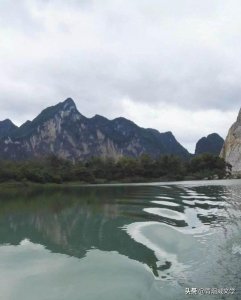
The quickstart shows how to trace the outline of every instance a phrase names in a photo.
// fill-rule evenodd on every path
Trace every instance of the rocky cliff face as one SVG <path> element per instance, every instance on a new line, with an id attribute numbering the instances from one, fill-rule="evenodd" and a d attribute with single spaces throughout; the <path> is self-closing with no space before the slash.
<path id="1" fill-rule="evenodd" d="M 203 154 L 204 153 L 208 153 L 216 155 L 219 155 L 223 146 L 224 142 L 223 138 L 221 137 L 216 133 L 212 133 L 206 137 L 201 138 L 196 144 L 195 155 Z"/>
<path id="2" fill-rule="evenodd" d="M 225 161 L 232 165 L 232 173 L 234 174 L 241 173 L 241 109 L 240 109 L 238 117 L 236 121 L 231 127 L 226 138 L 224 145 L 221 152 L 220 156 L 225 159 Z"/>
<path id="3" fill-rule="evenodd" d="M 74 160 L 81 160 L 96 156 L 118 158 L 122 156 L 126 156 L 137 157 L 142 154 L 146 153 L 151 156 L 155 157 L 161 154 L 174 154 L 183 157 L 189 157 L 188 151 L 179 144 L 171 132 L 161 133 L 153 129 L 145 129 L 138 126 L 134 123 L 124 118 L 117 118 L 113 120 L 109 120 L 101 116 L 97 115 L 92 118 L 87 118 L 79 113 L 73 100 L 69 98 L 67 100 L 44 110 L 32 121 L 28 121 L 18 128 L 16 128 L 0 139 L 0 157 L 3 159 L 22 159 L 45 156 L 53 153 L 64 158 Z"/>

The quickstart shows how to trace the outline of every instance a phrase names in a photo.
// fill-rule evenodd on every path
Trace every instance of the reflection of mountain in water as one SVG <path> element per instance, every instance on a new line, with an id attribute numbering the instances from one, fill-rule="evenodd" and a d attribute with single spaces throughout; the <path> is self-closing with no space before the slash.
<path id="1" fill-rule="evenodd" d="M 43 191 L 31 191 L 27 194 L 21 193 L 11 194 L 11 199 L 4 199 L 4 195 L 1 195 L 0 228 L 0 241 L 2 244 L 7 243 L 16 245 L 26 238 L 35 243 L 41 244 L 53 252 L 62 253 L 81 258 L 85 256 L 87 251 L 92 248 L 96 248 L 105 251 L 115 251 L 128 257 L 146 264 L 150 266 L 155 273 L 157 259 L 152 251 L 146 247 L 137 243 L 127 235 L 125 231 L 119 228 L 139 219 L 125 215 L 124 205 L 118 204 L 118 196 L 125 193 L 125 188 L 111 190 L 103 188 L 99 189 L 63 189 L 59 190 L 51 189 L 46 189 Z"/>
<path id="2" fill-rule="evenodd" d="M 0 244 L 8 243 L 16 245 L 26 238 L 35 243 L 43 245 L 51 251 L 81 258 L 85 256 L 88 250 L 95 248 L 104 251 L 115 251 L 132 259 L 148 265 L 152 269 L 154 274 L 158 276 L 158 271 L 170 269 L 174 261 L 164 261 L 161 266 L 154 250 L 146 244 L 141 243 L 134 235 L 129 235 L 127 228 L 130 224 L 152 221 L 160 225 L 164 223 L 173 228 L 178 229 L 174 242 L 184 238 L 181 232 L 187 233 L 196 228 L 206 227 L 226 220 L 223 213 L 218 214 L 216 210 L 225 211 L 225 190 L 222 186 L 204 187 L 196 187 L 172 186 L 171 190 L 164 186 L 143 186 L 96 187 L 55 188 L 36 189 L 2 191 L 0 195 Z M 160 226 L 160 232 L 169 232 L 169 228 Z M 163 244 L 171 237 L 161 236 Z"/>

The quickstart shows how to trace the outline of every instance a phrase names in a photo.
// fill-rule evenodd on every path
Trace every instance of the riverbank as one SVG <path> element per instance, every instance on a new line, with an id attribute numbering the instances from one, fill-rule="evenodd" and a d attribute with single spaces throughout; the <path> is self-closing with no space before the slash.
<path id="1" fill-rule="evenodd" d="M 110 158 L 93 158 L 84 162 L 73 162 L 53 156 L 37 160 L 15 161 L 0 161 L 0 182 L 5 182 L 14 181 L 23 183 L 30 182 L 42 184 L 47 184 L 51 183 L 60 184 L 73 182 L 94 184 L 109 183 L 128 183 L 162 181 L 173 181 L 209 179 L 219 179 L 226 178 L 230 171 L 225 161 L 218 157 L 208 154 L 195 157 L 188 161 L 171 155 L 167 156 L 162 156 L 156 159 L 151 158 L 146 155 L 137 158 L 123 157 L 116 161 Z"/>
<path id="2" fill-rule="evenodd" d="M 54 187 L 52 188 L 61 187 L 61 188 L 77 186 L 95 186 L 118 185 L 127 185 L 144 184 L 142 185 L 149 184 L 161 184 L 159 183 L 166 184 L 174 183 L 191 182 L 200 182 L 211 181 L 209 182 L 228 180 L 237 180 L 241 179 L 236 177 L 220 178 L 209 178 L 211 179 L 203 178 L 194 178 L 189 176 L 181 180 L 170 179 L 164 178 L 159 178 L 161 179 L 154 178 L 147 180 L 141 179 L 143 180 L 131 180 L 125 179 L 117 181 L 115 180 L 109 180 L 111 181 L 100 179 L 95 181 L 91 183 L 83 181 L 75 181 L 56 183 L 48 182 L 50 183 L 38 183 L 30 181 L 9 181 L 0 183 L 0 190 L 7 189 L 15 188 L 19 188 L 23 189 L 24 188 L 45 187 L 49 188 Z"/>

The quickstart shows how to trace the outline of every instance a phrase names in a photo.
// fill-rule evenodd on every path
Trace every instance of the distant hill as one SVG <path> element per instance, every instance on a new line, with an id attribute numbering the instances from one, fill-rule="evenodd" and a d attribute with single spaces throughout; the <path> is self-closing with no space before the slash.
<path id="1" fill-rule="evenodd" d="M 195 155 L 197 155 L 205 153 L 210 153 L 215 155 L 219 155 L 223 146 L 224 142 L 224 139 L 216 133 L 212 133 L 206 137 L 203 137 L 197 142 L 195 151 Z"/>
<path id="2" fill-rule="evenodd" d="M 177 155 L 183 158 L 188 158 L 190 154 L 175 138 L 171 132 L 160 133 L 158 130 L 141 128 L 130 120 L 121 117 L 113 120 L 97 115 L 91 118 L 87 118 L 78 111 L 74 102 L 70 97 L 54 106 L 49 107 L 42 111 L 34 120 L 25 122 L 21 127 L 17 127 L 8 121 L 6 126 L 6 121 L 0 122 L 0 133 L 3 132 L 0 136 L 0 158 L 17 160 L 35 157 L 42 157 L 53 153 L 63 158 L 73 160 L 83 160 L 94 156 L 118 158 L 124 156 L 137 157 L 144 153 L 154 157 L 164 154 L 172 154 Z"/>

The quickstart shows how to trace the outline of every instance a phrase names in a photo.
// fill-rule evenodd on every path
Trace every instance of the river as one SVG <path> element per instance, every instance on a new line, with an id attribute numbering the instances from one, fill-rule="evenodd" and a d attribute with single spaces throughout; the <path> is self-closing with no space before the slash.
<path id="1" fill-rule="evenodd" d="M 9 300 L 131 300 L 141 299 L 145 300 L 206 299 L 241 299 L 241 180 L 229 180 L 227 181 L 211 181 L 118 185 L 93 186 L 4 188 L 0 189 L 0 299 Z"/>

